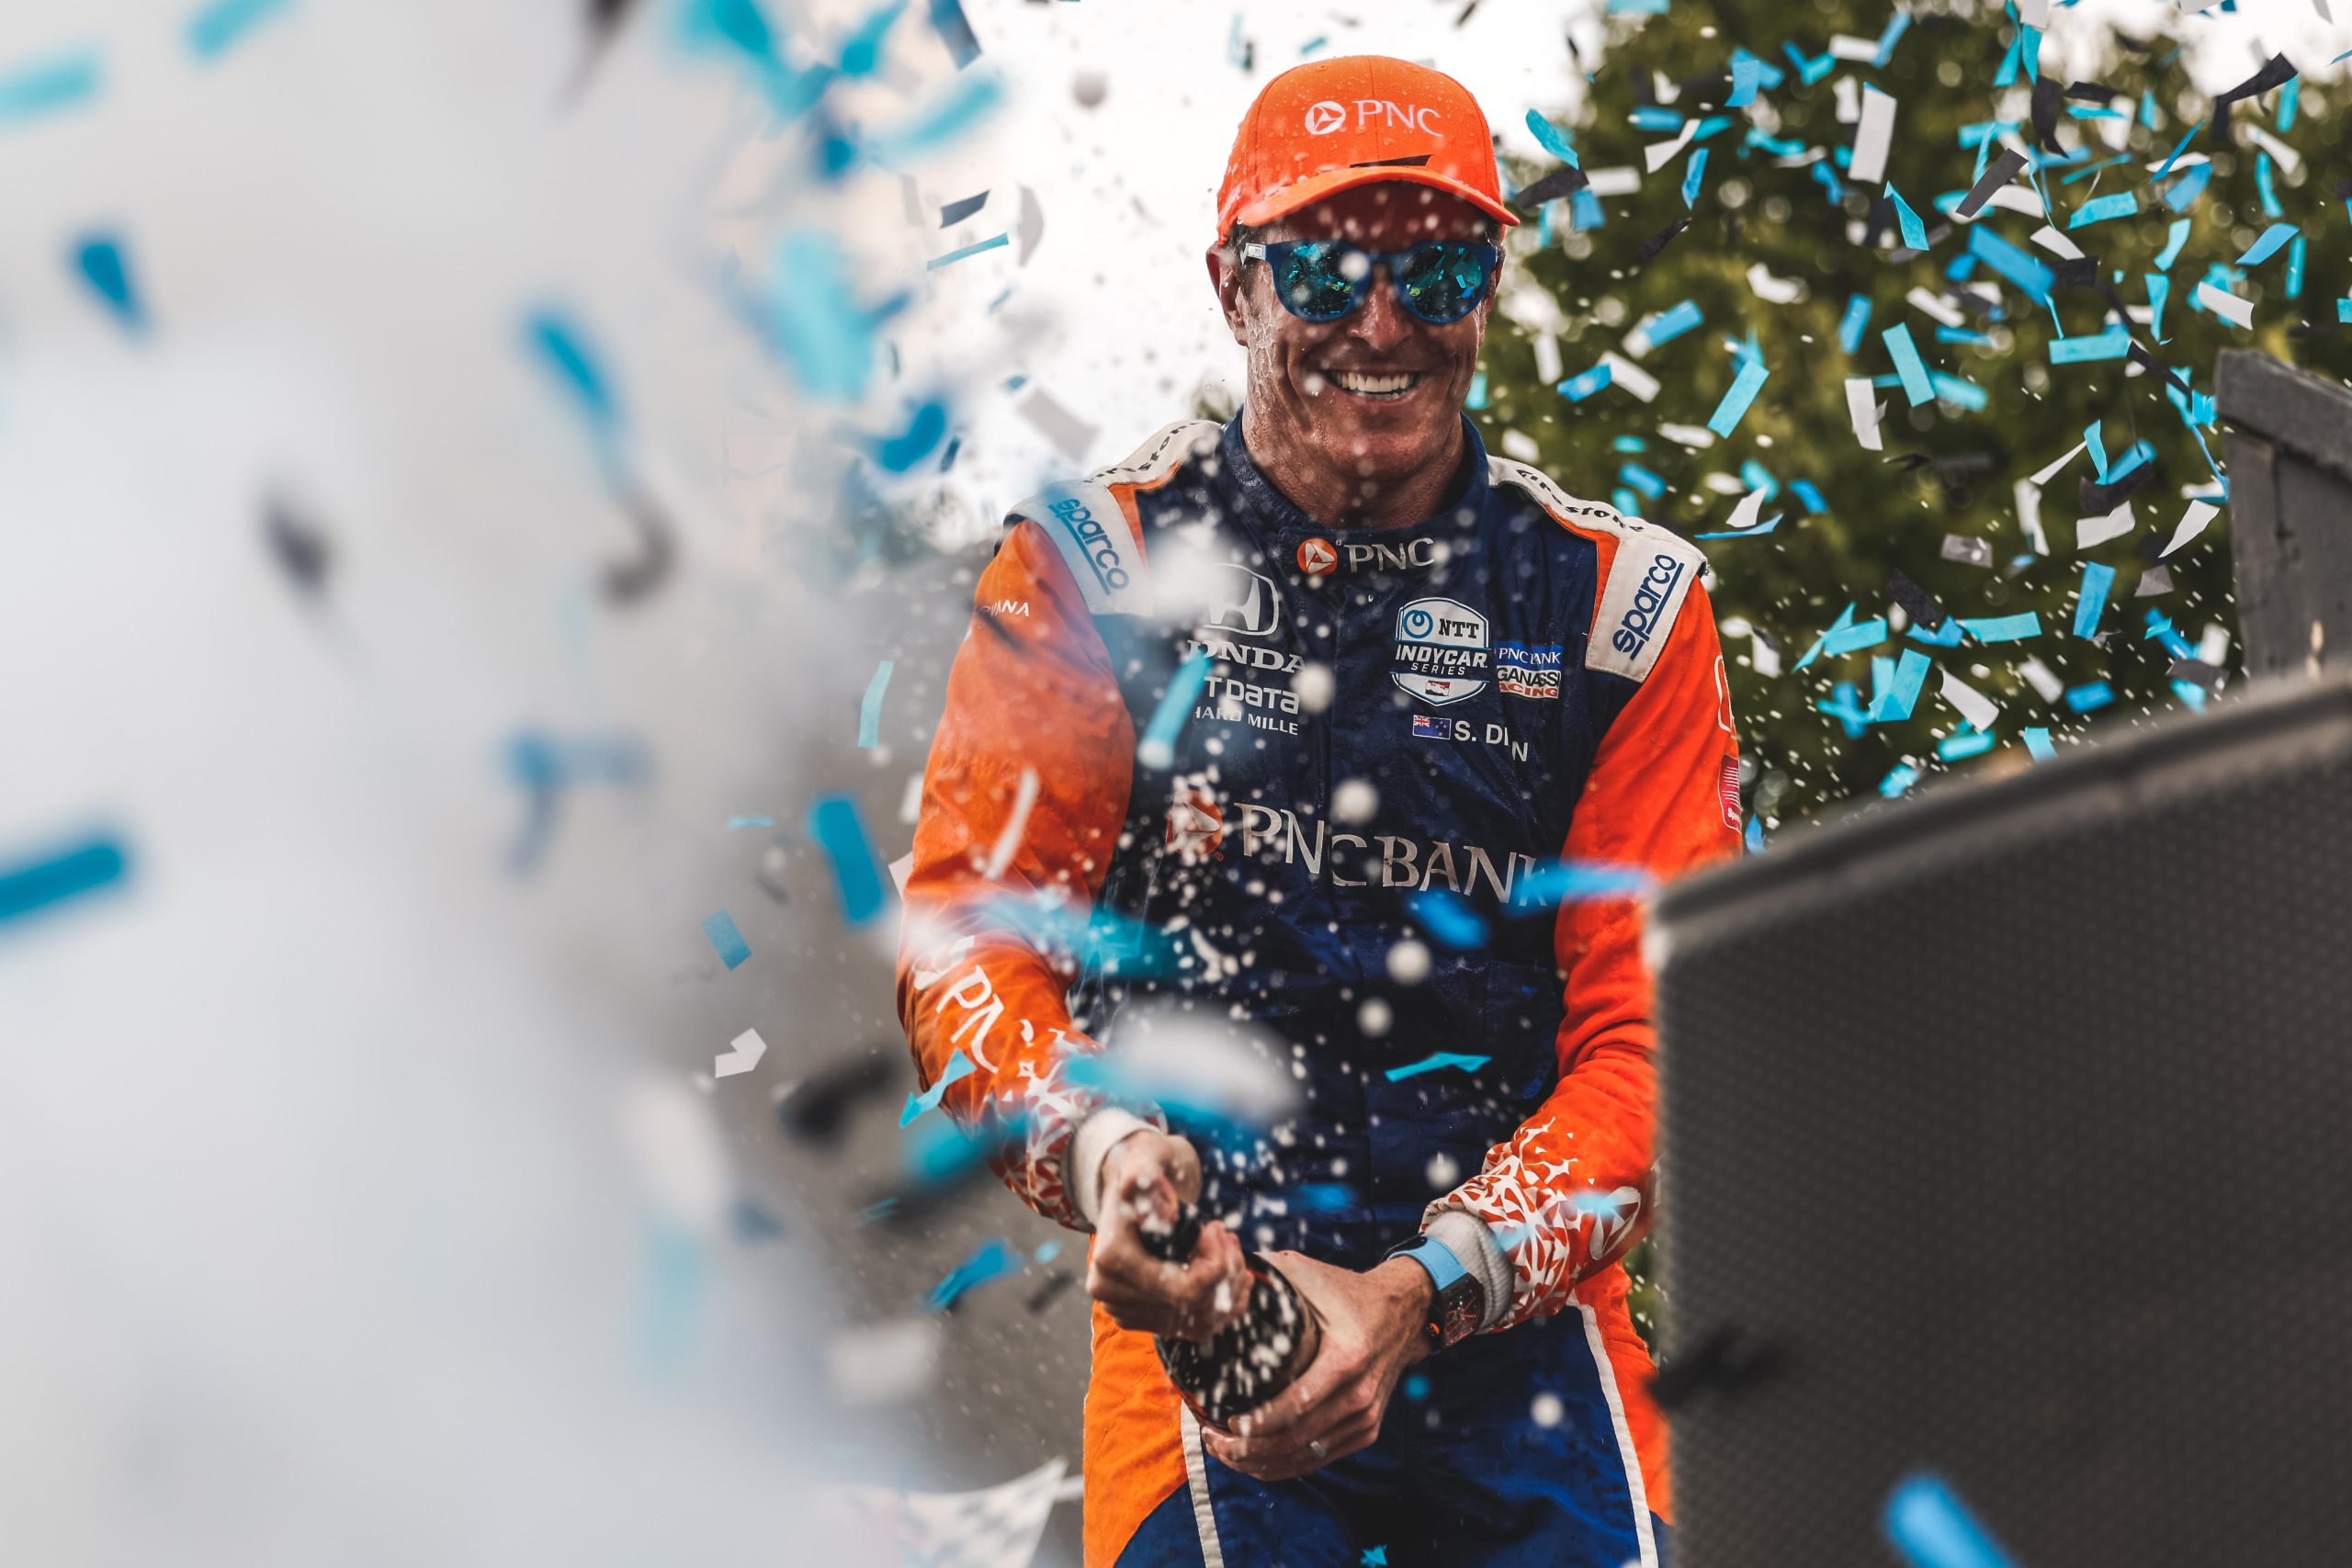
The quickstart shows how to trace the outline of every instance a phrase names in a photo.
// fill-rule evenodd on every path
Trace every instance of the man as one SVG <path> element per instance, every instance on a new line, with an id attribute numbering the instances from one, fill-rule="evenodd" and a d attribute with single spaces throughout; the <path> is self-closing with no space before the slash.
<path id="1" fill-rule="evenodd" d="M 1230 424 L 1172 424 L 1125 463 L 1022 507 L 983 579 L 930 761 L 910 879 L 899 1004 L 925 1084 L 947 1076 L 950 1113 L 1008 1130 L 1002 1173 L 1038 1211 L 1093 1235 L 1094 1358 L 1085 1416 L 1087 1562 L 1657 1564 L 1666 1539 L 1665 1443 L 1616 1258 L 1645 1225 L 1652 1182 L 1653 1039 L 1636 901 L 1559 896 L 1555 862 L 1597 863 L 1665 877 L 1737 847 L 1736 750 L 1701 557 L 1680 540 L 1487 455 L 1463 412 L 1492 299 L 1505 208 L 1487 122 L 1464 89 L 1434 70 L 1364 56 L 1304 65 L 1270 82 L 1241 124 L 1222 188 L 1209 275 L 1249 367 L 1245 408 Z M 1175 1009 L 1201 1026 L 1258 1031 L 1300 1096 L 1262 1137 L 1180 1138 L 1151 1105 L 1111 1102 L 1120 1044 Z M 1244 1303 L 1245 1242 L 1295 1284 L 1323 1321 L 1321 1348 L 1296 1383 L 1230 1430 L 1204 1429 L 1168 1382 L 1150 1336 L 1209 1337 Z M 1208 1222 L 1189 1264 L 1156 1260 L 1138 1237 L 1197 1190 Z M 1089 912 L 1127 943 L 1074 939 Z"/>

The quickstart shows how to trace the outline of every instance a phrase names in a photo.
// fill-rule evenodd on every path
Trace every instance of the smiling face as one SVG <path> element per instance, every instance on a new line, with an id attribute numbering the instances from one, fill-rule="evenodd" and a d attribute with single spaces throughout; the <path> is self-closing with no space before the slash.
<path id="1" fill-rule="evenodd" d="M 1363 510 L 1383 491 L 1413 481 L 1448 481 L 1458 451 L 1460 412 L 1469 390 L 1493 298 L 1492 291 L 1468 317 L 1441 326 L 1423 321 L 1400 305 L 1382 266 L 1361 307 L 1336 321 L 1317 323 L 1291 314 L 1279 300 L 1267 265 L 1212 250 L 1209 264 L 1228 324 L 1249 355 L 1245 436 L 1259 465 L 1300 504 L 1317 513 L 1311 496 L 1350 514 Z M 1350 189 L 1303 209 L 1255 236 L 1265 242 L 1340 238 L 1373 253 L 1396 253 L 1431 240 L 1492 240 L 1494 224 L 1466 201 L 1409 182 L 1382 182 Z"/>

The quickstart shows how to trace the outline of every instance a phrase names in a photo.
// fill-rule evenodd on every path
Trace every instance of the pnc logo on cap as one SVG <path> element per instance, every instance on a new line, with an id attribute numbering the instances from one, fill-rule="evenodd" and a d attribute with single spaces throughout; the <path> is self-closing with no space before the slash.
<path id="1" fill-rule="evenodd" d="M 1347 118 L 1347 112 L 1344 107 L 1336 101 L 1323 100 L 1309 106 L 1305 115 L 1305 130 L 1313 135 L 1331 134 L 1344 128 Z"/>
<path id="2" fill-rule="evenodd" d="M 1338 567 L 1338 552 L 1332 544 L 1321 538 L 1308 538 L 1298 546 L 1295 558 L 1300 570 L 1310 576 L 1327 575 Z"/>

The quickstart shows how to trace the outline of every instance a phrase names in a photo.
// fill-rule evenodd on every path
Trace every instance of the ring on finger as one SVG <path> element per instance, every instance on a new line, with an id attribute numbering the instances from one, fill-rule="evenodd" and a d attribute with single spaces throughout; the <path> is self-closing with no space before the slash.
<path id="1" fill-rule="evenodd" d="M 1309 1441 L 1308 1447 L 1311 1453 L 1319 1460 L 1327 1457 L 1327 1451 L 1325 1444 L 1319 1438 Z"/>

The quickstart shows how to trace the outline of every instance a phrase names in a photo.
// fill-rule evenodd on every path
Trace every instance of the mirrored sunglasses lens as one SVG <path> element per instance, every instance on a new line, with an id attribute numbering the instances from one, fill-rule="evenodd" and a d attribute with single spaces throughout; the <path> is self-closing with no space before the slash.
<path id="1" fill-rule="evenodd" d="M 1407 262 L 1402 281 L 1407 299 L 1416 313 L 1433 322 L 1450 322 L 1468 313 L 1483 296 L 1490 271 L 1484 250 L 1468 244 L 1442 243 L 1416 248 Z"/>
<path id="2" fill-rule="evenodd" d="M 1348 313 L 1354 302 L 1354 288 L 1345 275 L 1339 247 L 1317 243 L 1300 245 L 1284 255 L 1276 276 L 1284 303 L 1297 315 L 1312 320 L 1330 320 Z"/>

